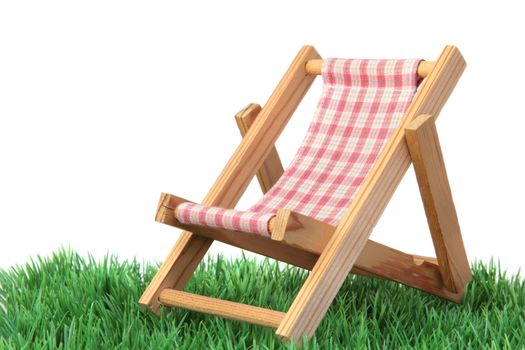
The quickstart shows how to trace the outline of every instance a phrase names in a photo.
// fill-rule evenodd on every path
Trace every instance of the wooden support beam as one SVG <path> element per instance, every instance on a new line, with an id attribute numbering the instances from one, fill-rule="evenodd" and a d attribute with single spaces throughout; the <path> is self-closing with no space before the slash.
<path id="1" fill-rule="evenodd" d="M 207 313 L 213 315 L 235 320 L 247 322 L 273 328 L 277 328 L 284 317 L 285 313 L 264 308 L 252 306 L 240 303 L 217 299 L 177 290 L 169 289 L 164 289 L 160 294 L 159 298 L 162 304 L 174 307 L 178 307 L 194 311 Z"/>
<path id="2" fill-rule="evenodd" d="M 400 126 L 388 142 L 368 177 L 364 181 L 337 228 L 277 330 L 276 334 L 286 339 L 300 340 L 303 335 L 311 337 L 350 271 L 364 248 L 373 229 L 411 163 L 405 139 L 405 129 L 412 120 L 422 114 L 438 115 L 452 91 L 465 67 L 465 62 L 458 49 L 452 46 L 447 46 L 440 56 L 434 67 L 422 84 L 401 122 Z"/>
<path id="3" fill-rule="evenodd" d="M 282 175 L 284 171 L 283 167 L 275 146 L 274 146 L 266 158 L 263 164 L 256 174 L 258 181 L 263 192 L 263 194 L 270 190 L 270 189 L 279 179 Z M 261 110 L 260 104 L 250 104 L 235 115 L 236 121 L 242 137 L 244 137 L 255 121 Z"/>
<path id="4" fill-rule="evenodd" d="M 251 180 L 263 163 L 274 146 L 275 142 L 316 77 L 306 73 L 306 64 L 308 60 L 322 58 L 312 46 L 304 46 L 299 52 L 258 116 L 203 201 L 203 205 L 213 205 L 228 208 L 235 206 Z M 184 231 L 179 239 L 140 298 L 139 303 L 157 313 L 160 306 L 158 299 L 161 291 L 167 288 L 179 289 L 183 288 L 206 253 L 213 240 Z"/>
<path id="5" fill-rule="evenodd" d="M 293 229 L 287 233 L 277 235 L 284 237 L 283 240 L 272 239 L 258 235 L 216 228 L 182 224 L 175 218 L 175 210 L 178 204 L 190 201 L 168 194 L 162 194 L 159 203 L 159 209 L 155 220 L 165 224 L 193 232 L 198 235 L 216 240 L 309 270 L 313 268 L 324 248 L 312 239 L 301 240 L 297 233 L 303 233 L 307 236 L 318 236 L 316 229 L 321 227 L 323 231 L 319 240 L 326 243 L 335 231 L 336 227 L 329 225 L 296 213 L 289 213 L 288 219 L 284 213 L 279 216 L 284 224 L 276 224 Z M 432 258 L 407 254 L 376 242 L 372 240 L 368 240 L 351 271 L 353 273 L 370 277 L 390 279 L 441 297 L 459 303 L 462 293 L 450 293 L 443 285 L 436 260 Z M 287 238 L 288 234 L 295 235 L 293 239 Z"/>
<path id="6" fill-rule="evenodd" d="M 311 60 L 306 63 L 306 70 L 308 74 L 313 75 L 320 75 L 322 70 L 323 63 L 323 59 L 314 59 L 316 60 Z M 418 67 L 417 74 L 421 77 L 426 77 L 435 66 L 435 62 L 427 61 L 421 61 Z"/>
<path id="7" fill-rule="evenodd" d="M 459 223 L 452 196 L 437 132 L 433 116 L 423 115 L 412 121 L 406 129 L 406 138 L 419 186 L 423 202 L 443 281 L 448 290 L 455 293 L 463 289 L 471 279 L 471 272 L 461 234 Z"/>

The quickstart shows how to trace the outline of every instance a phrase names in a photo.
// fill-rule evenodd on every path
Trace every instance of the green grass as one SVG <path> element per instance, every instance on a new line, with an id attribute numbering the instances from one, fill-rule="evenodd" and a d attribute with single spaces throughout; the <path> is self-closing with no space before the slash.
<path id="1" fill-rule="evenodd" d="M 142 266 L 134 261 L 119 262 L 112 256 L 98 262 L 91 258 L 85 259 L 73 252 L 62 250 L 48 258 L 39 258 L 23 266 L 0 272 L 0 311 L 0 349 L 10 348 L 119 349 L 255 349 L 294 348 L 293 344 L 283 345 L 270 329 L 178 309 L 164 309 L 159 319 L 137 305 L 137 300 L 157 269 L 156 265 Z M 525 284 L 519 277 L 507 277 L 494 263 L 473 265 L 474 278 L 467 291 L 464 304 L 458 305 L 394 283 L 353 276 L 348 278 L 313 338 L 304 344 L 305 349 L 357 348 L 412 348 L 423 349 L 464 348 L 525 349 Z M 243 257 L 233 261 L 218 256 L 201 265 L 186 289 L 197 293 L 279 310 L 288 308 L 307 274 L 304 270 L 277 264 L 270 260 L 259 262 Z"/>

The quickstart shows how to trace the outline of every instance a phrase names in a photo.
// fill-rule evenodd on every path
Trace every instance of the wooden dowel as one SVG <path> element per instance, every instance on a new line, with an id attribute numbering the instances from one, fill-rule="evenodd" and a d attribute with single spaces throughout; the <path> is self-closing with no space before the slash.
<path id="1" fill-rule="evenodd" d="M 307 61 L 306 66 L 306 70 L 307 74 L 312 75 L 320 75 L 323 63 L 323 59 L 315 59 Z M 426 77 L 433 68 L 436 62 L 430 61 L 421 61 L 418 67 L 417 73 L 421 77 Z"/>
<path id="2" fill-rule="evenodd" d="M 162 304 L 205 313 L 230 319 L 247 322 L 276 329 L 284 317 L 285 313 L 259 307 L 213 298 L 171 289 L 164 289 L 160 294 L 159 299 Z"/>

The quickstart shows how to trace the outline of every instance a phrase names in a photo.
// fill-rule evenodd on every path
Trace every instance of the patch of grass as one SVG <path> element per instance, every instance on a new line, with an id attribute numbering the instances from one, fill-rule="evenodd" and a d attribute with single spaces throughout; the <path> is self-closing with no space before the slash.
<path id="1" fill-rule="evenodd" d="M 262 349 L 295 348 L 294 344 L 282 344 L 270 329 L 178 309 L 163 309 L 160 319 L 140 307 L 136 302 L 156 270 L 157 265 L 142 266 L 134 260 L 121 262 L 110 256 L 99 262 L 91 258 L 85 259 L 71 251 L 62 250 L 47 258 L 39 258 L 25 265 L 0 272 L 0 312 L 0 348 L 93 349 Z M 519 277 L 507 277 L 493 262 L 486 265 L 478 263 L 473 266 L 474 279 L 468 287 L 464 304 L 457 305 L 395 283 L 354 276 L 348 278 L 313 338 L 304 344 L 304 349 L 375 348 L 415 348 L 419 349 L 466 348 L 525 349 L 525 284 Z M 287 310 L 307 275 L 306 270 L 280 265 L 270 260 L 256 261 L 243 257 L 232 261 L 220 256 L 210 258 L 199 267 L 186 290 L 197 293 L 279 310 Z"/>

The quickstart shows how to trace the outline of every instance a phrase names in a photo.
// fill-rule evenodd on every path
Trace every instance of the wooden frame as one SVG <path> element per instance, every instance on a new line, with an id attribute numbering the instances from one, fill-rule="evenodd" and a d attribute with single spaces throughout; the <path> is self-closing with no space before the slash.
<path id="1" fill-rule="evenodd" d="M 421 62 L 417 73 L 426 77 L 396 132 L 387 145 L 338 226 L 332 226 L 282 208 L 270 223 L 271 239 L 256 235 L 180 223 L 174 216 L 176 206 L 186 200 L 162 193 L 155 220 L 185 230 L 138 302 L 157 313 L 161 304 L 180 307 L 276 328 L 276 334 L 283 338 L 299 341 L 303 335 L 311 337 L 349 272 L 393 280 L 456 302 L 461 301 L 464 288 L 471 277 L 434 122 L 466 66 L 458 49 L 447 45 L 436 62 Z M 204 200 L 203 204 L 233 208 L 255 174 L 263 191 L 268 191 L 284 172 L 274 143 L 318 73 L 323 62 L 313 47 L 306 46 L 301 49 L 268 101 L 263 108 L 256 104 L 250 104 L 234 117 L 244 138 Z M 287 312 L 268 310 L 191 294 L 181 291 L 213 241 L 218 240 L 311 270 L 312 271 Z M 368 239 L 370 234 L 411 162 L 414 166 L 437 257 L 429 258 L 406 254 Z"/>

